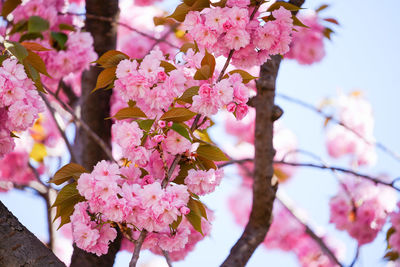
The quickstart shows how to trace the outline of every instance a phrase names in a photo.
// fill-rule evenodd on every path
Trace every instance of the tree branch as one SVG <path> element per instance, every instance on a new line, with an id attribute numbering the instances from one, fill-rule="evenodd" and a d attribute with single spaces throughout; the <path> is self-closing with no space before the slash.
<path id="1" fill-rule="evenodd" d="M 130 263 L 129 262 L 129 267 L 136 267 L 137 262 L 139 258 L 140 253 L 142 245 L 146 237 L 148 232 L 144 229 L 143 229 L 138 239 L 135 243 L 134 254 L 133 252 L 132 257 Z"/>
<path id="2" fill-rule="evenodd" d="M 345 124 L 331 115 L 328 114 L 319 109 L 312 105 L 304 101 L 284 94 L 280 93 L 276 95 L 281 98 L 306 108 L 320 115 L 325 118 L 325 119 L 333 122 L 343 127 L 354 134 L 368 145 L 374 145 L 390 156 L 398 161 L 400 161 L 400 155 L 386 146 L 380 142 L 376 141 L 372 142 L 368 140 L 363 136 L 356 131 Z"/>
<path id="3" fill-rule="evenodd" d="M 15 216 L 0 202 L 0 239 L 2 240 L 0 243 L 0 258 L 1 266 L 53 266 L 57 267 L 65 266 L 53 253 L 49 248 L 48 248 L 25 227 L 21 224 Z"/>

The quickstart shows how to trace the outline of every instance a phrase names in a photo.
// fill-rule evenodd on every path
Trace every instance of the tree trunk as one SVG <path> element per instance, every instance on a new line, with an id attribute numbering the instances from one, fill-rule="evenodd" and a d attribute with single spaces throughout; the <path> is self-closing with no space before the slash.
<path id="1" fill-rule="evenodd" d="M 39 267 L 47 266 L 56 267 L 60 267 L 65 266 L 53 253 L 50 249 L 45 246 L 42 242 L 25 227 L 21 224 L 15 216 L 0 202 L 0 239 L 3 242 L 0 242 L 0 266 L 9 267 L 32 266 Z"/>
<path id="2" fill-rule="evenodd" d="M 106 144 L 110 145 L 111 135 L 111 120 L 104 120 L 109 117 L 111 90 L 99 90 L 92 94 L 91 91 L 95 88 L 97 79 L 101 69 L 97 67 L 91 67 L 89 71 L 84 72 L 82 78 L 82 95 L 80 99 L 81 117 L 89 126 Z M 86 11 L 91 17 L 86 19 L 85 27 L 87 31 L 91 33 L 94 39 L 94 46 L 96 53 L 100 56 L 109 50 L 116 49 L 117 31 L 116 24 L 105 20 L 109 19 L 117 22 L 119 13 L 118 4 L 118 0 L 86 0 Z M 77 134 L 77 142 L 75 147 L 77 151 L 78 159 L 79 163 L 89 170 L 98 162 L 108 157 L 99 145 L 82 129 L 78 129 Z M 108 254 L 98 257 L 94 254 L 85 252 L 74 245 L 74 252 L 71 261 L 71 266 L 83 267 L 100 266 L 104 267 L 113 265 L 116 253 L 118 252 L 120 245 L 121 237 L 119 233 L 117 239 L 110 245 Z M 98 20 L 92 16 L 102 17 L 107 19 Z"/>

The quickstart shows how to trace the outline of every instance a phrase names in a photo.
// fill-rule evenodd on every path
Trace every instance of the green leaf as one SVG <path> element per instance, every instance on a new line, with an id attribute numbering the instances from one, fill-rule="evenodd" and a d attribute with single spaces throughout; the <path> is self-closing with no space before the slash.
<path id="1" fill-rule="evenodd" d="M 207 219 L 206 209 L 205 208 L 203 204 L 200 200 L 192 198 L 190 198 L 188 202 L 188 208 L 192 211 L 197 215 L 206 219 Z"/>
<path id="2" fill-rule="evenodd" d="M 285 2 L 279 1 L 271 5 L 267 10 L 269 12 L 271 12 L 280 8 L 280 7 L 284 7 L 286 9 L 290 11 L 297 11 L 304 8 L 301 8 L 293 4 Z"/>
<path id="3" fill-rule="evenodd" d="M 44 62 L 41 57 L 37 54 L 29 50 L 28 51 L 28 55 L 24 60 L 25 63 L 28 63 L 40 73 L 44 74 L 45 75 L 50 78 L 51 78 L 46 69 L 46 66 Z"/>
<path id="4" fill-rule="evenodd" d="M 207 170 L 212 169 L 217 169 L 217 167 L 214 162 L 214 161 L 211 160 L 202 156 L 197 155 L 198 162 L 197 162 L 201 169 L 203 169 Z"/>
<path id="5" fill-rule="evenodd" d="M 171 225 L 172 229 L 176 230 L 180 224 L 182 220 L 182 216 L 178 216 L 177 220 L 174 221 Z"/>
<path id="6" fill-rule="evenodd" d="M 47 93 L 46 92 L 43 87 L 40 77 L 39 73 L 28 61 L 24 60 L 23 64 L 28 77 L 34 82 L 34 84 L 38 91 L 45 93 Z"/>
<path id="7" fill-rule="evenodd" d="M 93 89 L 91 93 L 92 93 L 98 90 L 99 89 L 104 88 L 111 84 L 112 84 L 116 77 L 116 75 L 115 73 L 117 68 L 115 65 L 114 67 L 110 67 L 103 70 L 99 75 L 96 82 L 96 87 Z"/>
<path id="8" fill-rule="evenodd" d="M 28 30 L 28 22 L 26 20 L 22 20 L 14 24 L 9 34 L 12 35 L 15 33 L 19 32 L 23 32 Z"/>
<path id="9" fill-rule="evenodd" d="M 176 122 L 172 125 L 171 129 L 178 133 L 182 136 L 189 140 L 190 142 L 191 140 L 189 134 L 186 128 L 187 127 L 185 127 L 180 123 L 176 123 Z"/>
<path id="10" fill-rule="evenodd" d="M 65 34 L 61 32 L 51 32 L 51 38 L 54 44 L 54 47 L 59 50 L 64 50 L 65 48 L 65 43 L 67 42 L 68 38 L 69 37 Z"/>
<path id="11" fill-rule="evenodd" d="M 40 33 L 46 30 L 48 30 L 50 25 L 48 21 L 38 16 L 31 16 L 28 20 L 28 32 L 31 33 Z"/>
<path id="12" fill-rule="evenodd" d="M 164 68 L 165 72 L 168 73 L 171 71 L 176 69 L 176 67 L 172 64 L 166 61 L 162 60 L 160 64 L 160 66 Z"/>
<path id="13" fill-rule="evenodd" d="M 204 235 L 202 231 L 201 222 L 201 217 L 193 212 L 191 211 L 186 215 L 185 216 L 186 218 L 196 231 L 197 231 L 203 235 Z"/>
<path id="14" fill-rule="evenodd" d="M 76 163 L 69 163 L 56 172 L 54 176 L 49 182 L 49 183 L 53 183 L 57 185 L 60 185 L 65 182 L 73 178 L 73 179 L 78 180 L 81 174 L 89 172 L 84 168 L 84 167 Z"/>
<path id="15" fill-rule="evenodd" d="M 252 80 L 255 79 L 260 78 L 258 77 L 253 76 L 246 71 L 239 69 L 231 71 L 228 73 L 231 74 L 237 73 L 240 74 L 243 80 L 243 83 L 247 84 L 248 83 Z M 227 74 L 222 78 L 227 78 L 230 76 Z"/>
<path id="16" fill-rule="evenodd" d="M 146 115 L 140 108 L 136 107 L 126 107 L 128 108 L 124 108 L 118 111 L 113 117 L 114 118 L 118 120 L 128 119 L 137 118 L 146 118 Z"/>
<path id="17" fill-rule="evenodd" d="M 160 120 L 170 121 L 179 122 L 183 122 L 189 120 L 195 116 L 197 114 L 185 108 L 181 107 L 175 107 L 169 110 L 161 116 Z"/>
<path id="18" fill-rule="evenodd" d="M 71 31 L 76 31 L 75 27 L 73 25 L 61 23 L 60 25 L 59 23 L 59 28 L 60 30 Z"/>
<path id="19" fill-rule="evenodd" d="M 22 3 L 22 0 L 6 0 L 3 5 L 2 12 L 1 14 L 4 18 L 8 16 L 16 7 Z"/>
<path id="20" fill-rule="evenodd" d="M 11 41 L 7 41 L 7 39 L 4 43 L 5 48 L 12 54 L 22 63 L 23 63 L 23 60 L 28 56 L 28 52 L 26 48 L 19 43 L 17 42 Z"/>
<path id="21" fill-rule="evenodd" d="M 129 59 L 129 56 L 127 55 L 122 52 L 115 50 L 110 50 L 105 53 L 96 61 L 94 61 L 104 68 L 115 67 L 119 64 L 119 62 L 125 59 Z"/>
<path id="22" fill-rule="evenodd" d="M 6 55 L 0 55 L 0 66 L 1 66 L 4 60 L 8 58 L 8 56 Z"/>
<path id="23" fill-rule="evenodd" d="M 184 184 L 184 180 L 187 176 L 190 169 L 194 169 L 195 167 L 195 165 L 191 163 L 182 162 L 178 165 L 180 165 L 180 170 L 178 175 L 173 181 L 174 183 L 179 184 Z"/>
<path id="24" fill-rule="evenodd" d="M 56 215 L 53 222 L 58 218 L 61 217 L 61 222 L 58 229 L 64 225 L 70 222 L 70 217 L 74 211 L 75 205 L 80 202 L 85 201 L 85 197 L 81 196 L 76 188 L 78 182 L 74 182 L 67 185 L 60 190 L 54 203 L 52 206 L 52 208 L 56 207 L 57 209 Z"/>
<path id="25" fill-rule="evenodd" d="M 186 103 L 192 104 L 193 102 L 193 96 L 197 95 L 199 90 L 199 86 L 195 86 L 191 87 L 184 92 L 181 97 L 176 100 L 178 100 L 182 101 Z"/>
<path id="26" fill-rule="evenodd" d="M 148 132 L 151 128 L 154 122 L 154 120 L 150 119 L 146 120 L 143 120 L 137 121 L 139 125 L 140 128 L 145 131 Z"/>
<path id="27" fill-rule="evenodd" d="M 29 40 L 34 40 L 39 39 L 43 40 L 44 38 L 44 36 L 40 33 L 28 33 L 21 35 L 21 36 L 19 40 L 19 42 L 23 42 Z"/>
<path id="28" fill-rule="evenodd" d="M 197 154 L 207 159 L 217 161 L 227 161 L 230 159 L 217 147 L 212 145 L 206 144 L 201 144 L 198 148 L 197 150 Z"/>

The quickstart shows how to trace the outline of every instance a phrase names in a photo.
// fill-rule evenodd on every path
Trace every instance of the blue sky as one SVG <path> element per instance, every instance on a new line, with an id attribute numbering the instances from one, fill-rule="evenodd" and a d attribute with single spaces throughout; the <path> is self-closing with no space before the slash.
<path id="1" fill-rule="evenodd" d="M 400 45 L 400 23 L 399 19 L 400 1 L 394 0 L 383 0 L 379 1 L 365 0 L 329 1 L 307 0 L 304 7 L 313 9 L 324 3 L 331 4 L 330 8 L 323 12 L 325 16 L 337 18 L 341 24 L 333 38 L 332 42 L 326 41 L 326 56 L 322 62 L 311 66 L 300 66 L 294 61 L 284 61 L 280 70 L 276 91 L 287 94 L 317 105 L 324 97 L 335 96 L 339 88 L 344 92 L 355 90 L 362 90 L 373 106 L 376 123 L 375 138 L 396 151 L 400 151 L 398 115 L 400 114 L 400 69 L 398 65 L 400 61 L 399 49 Z M 217 266 L 222 262 L 243 230 L 233 222 L 233 217 L 227 210 L 226 199 L 239 183 L 239 179 L 235 174 L 235 167 L 226 168 L 226 177 L 215 193 L 205 198 L 206 204 L 214 210 L 216 219 L 211 237 L 199 244 L 196 251 L 188 256 L 185 261 L 174 264 L 174 266 Z M 334 177 L 328 172 L 306 169 L 300 169 L 290 182 L 282 186 L 285 191 L 301 208 L 306 210 L 311 221 L 343 241 L 346 245 L 346 263 L 350 262 L 353 256 L 356 244 L 345 233 L 336 231 L 332 225 L 328 225 L 329 216 L 328 201 L 336 192 L 337 184 Z M 278 98 L 277 103 L 286 111 L 281 121 L 296 134 L 300 148 L 308 150 L 328 159 L 324 146 L 323 119 L 308 110 Z M 46 237 L 45 204 L 32 194 L 13 191 L 0 196 L 0 200 L 32 231 L 40 237 Z M 290 267 L 299 266 L 293 254 L 276 251 L 268 251 L 263 248 L 258 248 L 247 266 L 257 266 Z M 383 234 L 375 242 L 362 248 L 360 264 L 355 266 L 376 267 L 387 265 L 381 260 L 385 244 Z M 364 171 L 374 173 L 387 173 L 391 178 L 400 176 L 400 163 L 379 151 L 378 163 L 374 168 Z M 212 132 L 214 139 L 222 145 L 227 142 L 234 142 L 233 138 L 227 138 L 216 125 Z M 115 266 L 127 266 L 130 257 L 129 253 L 120 253 Z M 144 262 L 151 256 L 147 253 L 143 253 Z M 337 164 L 345 163 L 339 160 Z"/>

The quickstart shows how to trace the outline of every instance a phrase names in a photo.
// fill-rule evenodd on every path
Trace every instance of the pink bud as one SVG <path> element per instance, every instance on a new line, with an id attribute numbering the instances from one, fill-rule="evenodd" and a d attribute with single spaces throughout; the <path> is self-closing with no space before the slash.
<path id="1" fill-rule="evenodd" d="M 172 127 L 173 123 L 172 121 L 169 121 L 167 125 L 168 127 Z"/>
<path id="2" fill-rule="evenodd" d="M 160 71 L 159 73 L 158 71 L 157 77 L 159 81 L 165 81 L 167 77 L 167 75 L 164 71 Z"/>
<path id="3" fill-rule="evenodd" d="M 226 107 L 228 112 L 232 112 L 233 113 L 234 112 L 236 108 L 236 104 L 233 102 L 229 103 Z"/>
<path id="4" fill-rule="evenodd" d="M 155 135 L 153 138 L 154 141 L 158 143 L 162 142 L 165 138 L 163 135 Z"/>
<path id="5" fill-rule="evenodd" d="M 160 128 L 164 128 L 166 126 L 166 122 L 161 120 L 157 122 L 159 123 L 158 124 Z"/>
<path id="6" fill-rule="evenodd" d="M 180 208 L 180 212 L 184 215 L 187 215 L 190 211 L 190 209 L 185 206 L 184 206 Z"/>

